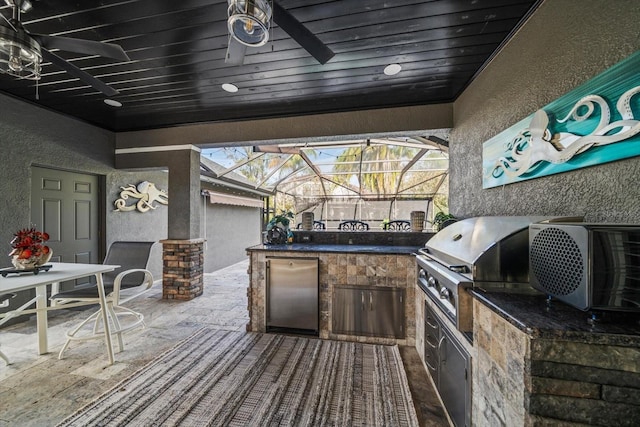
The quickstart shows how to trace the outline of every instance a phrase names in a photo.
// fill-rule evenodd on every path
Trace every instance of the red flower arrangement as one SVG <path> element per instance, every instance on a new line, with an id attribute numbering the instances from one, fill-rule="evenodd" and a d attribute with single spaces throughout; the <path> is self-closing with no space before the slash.
<path id="1" fill-rule="evenodd" d="M 27 229 L 27 228 L 20 230 L 14 234 L 14 237 L 11 242 L 11 247 L 14 249 L 8 254 L 23 264 L 31 264 L 29 267 L 43 264 L 49 260 L 51 256 L 51 249 L 43 243 L 49 240 L 49 235 L 45 232 L 38 231 L 34 227 Z"/>

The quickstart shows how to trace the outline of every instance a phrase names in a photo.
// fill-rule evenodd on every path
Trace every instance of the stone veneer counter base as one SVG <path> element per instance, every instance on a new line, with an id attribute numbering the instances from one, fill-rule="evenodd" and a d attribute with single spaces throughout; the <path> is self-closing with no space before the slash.
<path id="1" fill-rule="evenodd" d="M 415 345 L 415 296 L 416 273 L 415 260 L 412 254 L 420 247 L 414 246 L 355 245 L 336 245 L 295 243 L 290 245 L 258 245 L 247 249 L 250 255 L 250 287 L 248 291 L 250 322 L 247 329 L 256 332 L 266 332 L 266 260 L 270 257 L 317 257 L 319 261 L 319 338 L 347 341 L 355 341 L 382 344 Z M 401 289 L 404 293 L 404 339 L 365 335 L 349 335 L 334 333 L 332 329 L 333 307 L 332 307 L 335 290 L 340 286 L 361 287 L 365 289 L 379 288 L 390 289 Z"/>
<path id="2" fill-rule="evenodd" d="M 524 295 L 481 291 L 477 289 L 471 291 L 474 296 L 474 338 L 475 356 L 473 364 L 473 422 L 477 425 L 543 425 L 576 423 L 594 425 L 637 425 L 640 413 L 640 315 L 608 312 L 594 324 L 588 323 L 589 313 L 580 311 L 559 301 L 553 301 L 548 306 L 545 295 Z"/>

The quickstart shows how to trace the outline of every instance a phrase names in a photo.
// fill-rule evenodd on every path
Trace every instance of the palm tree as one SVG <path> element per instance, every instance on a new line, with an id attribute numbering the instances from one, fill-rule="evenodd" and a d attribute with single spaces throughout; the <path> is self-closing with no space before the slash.
<path id="1" fill-rule="evenodd" d="M 416 155 L 417 149 L 400 146 L 394 146 L 386 144 L 363 147 L 350 147 L 346 149 L 337 158 L 334 171 L 348 174 L 340 175 L 335 179 L 346 183 L 356 178 L 362 194 L 371 194 L 380 197 L 390 196 L 395 194 L 399 172 L 402 168 L 401 161 L 409 159 Z"/>

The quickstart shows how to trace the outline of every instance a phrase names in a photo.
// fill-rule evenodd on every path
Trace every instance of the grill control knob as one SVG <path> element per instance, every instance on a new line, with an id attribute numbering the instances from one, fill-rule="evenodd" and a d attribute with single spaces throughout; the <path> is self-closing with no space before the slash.
<path id="1" fill-rule="evenodd" d="M 447 288 L 443 286 L 440 290 L 439 293 L 440 298 L 443 299 L 449 300 L 450 298 L 450 292 Z"/>
<path id="2" fill-rule="evenodd" d="M 423 279 L 426 279 L 426 273 L 424 269 L 420 269 L 419 272 L 419 277 Z"/>
<path id="3" fill-rule="evenodd" d="M 434 277 L 430 275 L 427 281 L 428 285 L 428 286 L 435 287 L 438 285 L 437 281 Z"/>

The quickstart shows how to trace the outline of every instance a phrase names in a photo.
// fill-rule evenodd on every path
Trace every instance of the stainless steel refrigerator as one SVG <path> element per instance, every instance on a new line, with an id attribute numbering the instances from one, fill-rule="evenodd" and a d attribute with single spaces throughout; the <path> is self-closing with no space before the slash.
<path id="1" fill-rule="evenodd" d="M 266 259 L 267 282 L 266 280 L 267 302 L 266 324 L 268 331 L 284 329 L 297 330 L 302 330 L 308 333 L 318 333 L 319 328 L 318 311 L 318 258 L 281 258 L 271 257 Z"/>

